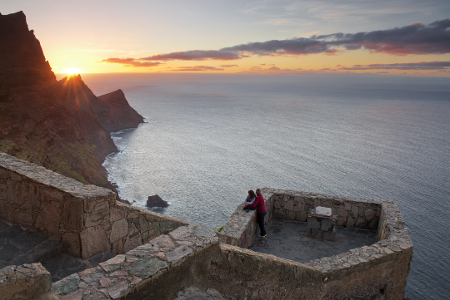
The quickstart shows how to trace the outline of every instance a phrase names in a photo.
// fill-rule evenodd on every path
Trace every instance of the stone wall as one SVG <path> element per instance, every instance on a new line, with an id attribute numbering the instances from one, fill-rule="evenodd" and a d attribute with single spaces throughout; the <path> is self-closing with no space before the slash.
<path id="1" fill-rule="evenodd" d="M 0 270 L 0 300 L 15 299 L 35 299 L 37 296 L 42 295 L 43 299 L 58 299 L 56 298 L 52 298 L 51 291 L 52 286 L 50 273 L 39 263 L 33 264 L 25 264 L 21 266 L 7 266 Z"/>
<path id="2" fill-rule="evenodd" d="M 242 202 L 236 209 L 230 217 L 226 224 L 223 227 L 222 231 L 218 233 L 220 242 L 243 248 L 247 248 L 251 246 L 253 240 L 259 231 L 259 228 L 256 221 L 256 210 L 243 210 L 244 204 Z M 271 191 L 268 189 L 261 189 L 264 199 L 267 212 L 265 218 L 265 223 L 269 222 L 272 217 L 273 207 L 273 200 L 272 193 L 265 191 Z"/>
<path id="3" fill-rule="evenodd" d="M 316 206 L 331 207 L 336 218 L 338 226 L 352 227 L 370 229 L 377 229 L 379 241 L 372 245 L 359 248 L 334 256 L 311 261 L 306 264 L 322 274 L 322 284 L 320 288 L 320 296 L 316 299 L 347 299 L 351 298 L 372 299 L 403 299 L 403 292 L 406 286 L 411 261 L 413 253 L 413 246 L 406 227 L 396 203 L 392 201 L 329 195 L 324 194 L 264 188 L 262 190 L 267 210 L 266 223 L 270 221 L 271 217 L 279 219 L 306 221 L 308 211 Z M 220 242 L 245 248 L 249 247 L 257 232 L 255 212 L 244 212 L 241 204 L 228 220 L 219 236 Z"/>
<path id="4" fill-rule="evenodd" d="M 332 214 L 336 216 L 336 225 L 341 227 L 371 229 L 377 229 L 381 213 L 381 205 L 380 201 L 364 198 L 360 198 L 344 196 L 338 196 L 307 192 L 280 190 L 273 190 L 273 217 L 279 219 L 306 222 L 308 213 L 317 206 L 320 206 L 332 208 Z"/>
<path id="5" fill-rule="evenodd" d="M 230 295 L 239 299 L 312 299 L 321 299 L 322 276 L 322 272 L 306 265 L 269 255 L 225 244 L 220 244 L 220 255 L 213 259 L 207 280 L 206 286 L 211 287 L 222 293 Z"/>
<path id="6" fill-rule="evenodd" d="M 117 202 L 115 193 L 107 189 L 91 185 L 86 185 L 31 163 L 16 158 L 0 152 L 0 218 L 9 222 L 14 223 L 62 239 L 64 250 L 69 254 L 77 257 L 88 258 L 98 253 L 110 250 L 117 254 L 126 252 L 144 243 L 161 234 L 167 233 L 187 223 L 139 208 Z"/>
<path id="7" fill-rule="evenodd" d="M 190 225 L 180 227 L 168 234 L 163 234 L 147 243 L 102 263 L 97 267 L 73 274 L 53 284 L 52 292 L 62 300 L 75 299 L 169 299 L 173 299 L 178 291 L 187 286 L 196 285 L 205 285 L 208 274 L 213 258 L 218 257 L 220 252 L 218 239 L 214 231 L 203 228 L 197 225 Z"/>

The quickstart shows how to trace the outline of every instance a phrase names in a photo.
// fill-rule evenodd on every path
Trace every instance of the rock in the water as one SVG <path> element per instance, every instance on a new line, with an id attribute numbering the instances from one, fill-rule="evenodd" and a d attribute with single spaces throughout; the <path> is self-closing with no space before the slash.
<path id="1" fill-rule="evenodd" d="M 154 196 L 149 196 L 147 202 L 147 207 L 153 208 L 154 207 L 167 207 L 169 206 L 168 202 L 164 200 L 158 195 L 152 195 Z"/>

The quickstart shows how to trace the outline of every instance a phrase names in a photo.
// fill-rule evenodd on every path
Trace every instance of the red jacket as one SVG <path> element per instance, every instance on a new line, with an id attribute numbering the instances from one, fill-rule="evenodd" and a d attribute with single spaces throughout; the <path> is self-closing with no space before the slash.
<path id="1" fill-rule="evenodd" d="M 259 205 L 257 211 L 259 213 L 265 212 L 266 210 L 263 196 L 258 194 L 253 204 L 249 206 L 248 207 L 248 208 L 252 208 L 258 205 Z"/>

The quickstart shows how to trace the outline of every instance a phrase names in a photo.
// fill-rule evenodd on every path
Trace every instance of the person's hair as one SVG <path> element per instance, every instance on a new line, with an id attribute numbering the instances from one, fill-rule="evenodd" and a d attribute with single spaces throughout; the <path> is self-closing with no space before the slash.
<path id="1" fill-rule="evenodd" d="M 258 187 L 256 190 L 256 194 L 259 195 L 261 195 L 261 191 Z"/>
<path id="2" fill-rule="evenodd" d="M 256 198 L 255 192 L 252 190 L 248 190 L 248 194 L 251 199 Z"/>

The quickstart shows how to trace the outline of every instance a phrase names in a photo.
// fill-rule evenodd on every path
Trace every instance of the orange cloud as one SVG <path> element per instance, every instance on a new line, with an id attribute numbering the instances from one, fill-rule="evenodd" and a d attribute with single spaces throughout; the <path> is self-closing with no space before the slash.
<path id="1" fill-rule="evenodd" d="M 124 66 L 141 67 L 152 67 L 157 66 L 163 64 L 160 62 L 142 62 L 138 60 L 131 58 L 109 58 L 101 61 L 101 62 L 114 63 L 119 64 L 123 64 Z"/>

